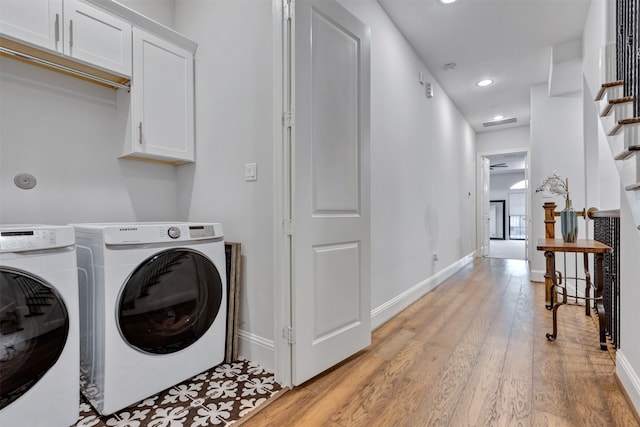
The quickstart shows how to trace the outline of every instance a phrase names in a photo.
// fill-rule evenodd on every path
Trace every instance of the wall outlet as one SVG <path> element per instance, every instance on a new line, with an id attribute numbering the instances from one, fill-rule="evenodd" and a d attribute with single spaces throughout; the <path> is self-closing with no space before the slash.
<path id="1" fill-rule="evenodd" d="M 437 261 L 439 260 L 438 255 L 437 253 L 433 253 L 432 258 L 433 261 Z"/>

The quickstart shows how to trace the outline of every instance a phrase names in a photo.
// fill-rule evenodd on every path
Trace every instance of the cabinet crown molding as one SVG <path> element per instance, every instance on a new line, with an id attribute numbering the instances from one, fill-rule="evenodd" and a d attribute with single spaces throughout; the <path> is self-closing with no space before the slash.
<path id="1" fill-rule="evenodd" d="M 197 48 L 197 43 L 174 30 L 114 0 L 83 0 L 87 3 L 94 5 L 131 23 L 134 27 L 138 27 L 155 34 L 173 44 L 193 53 L 195 53 Z"/>

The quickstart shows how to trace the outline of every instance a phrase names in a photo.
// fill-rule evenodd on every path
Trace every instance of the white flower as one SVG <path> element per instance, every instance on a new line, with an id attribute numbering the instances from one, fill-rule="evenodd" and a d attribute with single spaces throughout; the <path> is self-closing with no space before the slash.
<path id="1" fill-rule="evenodd" d="M 544 197 L 548 197 L 557 195 L 565 197 L 568 201 L 569 197 L 569 193 L 568 180 L 559 175 L 554 171 L 542 180 L 540 184 L 536 189 L 536 193 L 538 192 L 542 192 Z"/>

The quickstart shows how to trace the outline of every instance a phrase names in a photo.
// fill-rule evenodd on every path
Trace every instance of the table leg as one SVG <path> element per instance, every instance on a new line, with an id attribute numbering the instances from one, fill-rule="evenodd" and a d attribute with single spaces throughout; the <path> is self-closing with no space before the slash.
<path id="1" fill-rule="evenodd" d="M 563 297 L 562 301 L 557 301 L 553 307 L 552 322 L 553 330 L 552 334 L 547 333 L 546 338 L 550 341 L 554 341 L 557 337 L 557 312 L 560 306 L 567 304 L 567 290 L 566 286 L 562 288 L 563 293 Z"/>
<path id="2" fill-rule="evenodd" d="M 583 255 L 583 260 L 585 275 L 585 312 L 586 316 L 591 316 L 591 282 L 588 264 L 588 253 L 585 252 Z"/>
<path id="3" fill-rule="evenodd" d="M 600 346 L 601 350 L 607 350 L 606 335 L 606 323 L 605 310 L 603 302 L 604 272 L 604 255 L 601 253 L 596 253 L 595 258 L 596 264 L 595 269 L 596 279 L 595 277 L 596 287 L 595 293 L 596 305 L 596 309 L 598 313 L 600 338 Z"/>
<path id="4" fill-rule="evenodd" d="M 562 288 L 563 290 L 563 296 L 562 301 L 557 301 L 554 305 L 554 296 L 556 292 L 557 282 L 557 278 L 555 270 L 555 255 L 553 251 L 545 251 L 546 267 L 545 279 L 549 279 L 551 281 L 550 304 L 545 307 L 548 309 L 553 309 L 553 331 L 551 334 L 547 333 L 546 338 L 550 341 L 554 341 L 557 337 L 557 312 L 560 306 L 567 303 L 567 293 L 566 286 Z"/>
<path id="5" fill-rule="evenodd" d="M 554 301 L 555 289 L 557 282 L 555 271 L 555 255 L 553 251 L 545 251 L 544 255 L 546 260 L 545 285 L 548 292 L 548 298 L 549 304 L 545 305 L 548 310 L 552 309 L 554 305 Z"/>

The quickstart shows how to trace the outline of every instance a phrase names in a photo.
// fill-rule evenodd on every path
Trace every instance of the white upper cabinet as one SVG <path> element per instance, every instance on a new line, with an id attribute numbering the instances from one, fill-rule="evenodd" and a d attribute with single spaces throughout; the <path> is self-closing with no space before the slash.
<path id="1" fill-rule="evenodd" d="M 62 0 L 0 0 L 0 33 L 34 45 L 57 51 L 61 46 L 62 35 L 61 31 L 62 21 Z"/>
<path id="2" fill-rule="evenodd" d="M 127 22 L 123 21 L 78 0 L 0 0 L 0 34 L 15 40 L 52 51 L 125 76 L 131 76 L 131 25 Z"/>
<path id="3" fill-rule="evenodd" d="M 123 144 L 122 157 L 178 164 L 195 161 L 194 98 L 194 61 L 197 44 L 178 33 L 138 13 L 116 1 L 108 0 L 0 0 L 0 46 L 10 54 L 12 50 L 48 63 L 49 68 L 68 71 L 98 82 L 123 89 L 117 91 L 119 126 L 114 132 L 115 137 Z"/>
<path id="4" fill-rule="evenodd" d="M 131 142 L 125 142 L 124 157 L 140 157 L 160 160 L 176 163 L 191 162 L 195 160 L 194 149 L 194 53 L 135 27 L 133 33 L 133 74 L 131 92 Z"/>
<path id="5" fill-rule="evenodd" d="M 64 0 L 64 11 L 65 33 L 63 53 L 72 57 L 126 76 L 131 76 L 131 25 L 95 8 L 77 0 Z"/>

